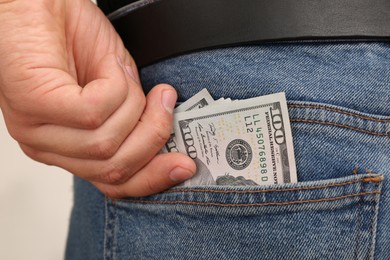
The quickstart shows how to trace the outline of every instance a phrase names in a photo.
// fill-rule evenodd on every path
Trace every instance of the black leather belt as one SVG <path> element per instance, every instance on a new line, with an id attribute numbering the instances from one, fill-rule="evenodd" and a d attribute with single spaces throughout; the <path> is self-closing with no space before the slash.
<path id="1" fill-rule="evenodd" d="M 261 42 L 295 40 L 389 40 L 390 36 L 390 0 L 144 0 L 130 4 L 116 11 L 109 16 L 114 26 L 122 38 L 126 46 L 140 67 L 150 64 L 165 58 L 201 49 L 257 43 Z"/>

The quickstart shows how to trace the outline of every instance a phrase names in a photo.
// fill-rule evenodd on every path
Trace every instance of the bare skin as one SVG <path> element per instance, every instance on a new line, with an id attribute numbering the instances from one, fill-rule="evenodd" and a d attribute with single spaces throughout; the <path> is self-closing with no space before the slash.
<path id="1" fill-rule="evenodd" d="M 145 97 L 142 90 L 135 63 L 112 26 L 98 8 L 88 0 L 0 0 L 0 105 L 9 133 L 19 144 L 24 153 L 36 161 L 61 167 L 78 176 L 91 182 L 106 195 L 113 198 L 148 195 L 162 191 L 193 176 L 196 167 L 193 161 L 186 156 L 178 153 L 157 154 L 170 135 L 172 120 L 172 112 L 177 96 L 175 91 L 171 86 L 163 84 L 157 86 Z"/>

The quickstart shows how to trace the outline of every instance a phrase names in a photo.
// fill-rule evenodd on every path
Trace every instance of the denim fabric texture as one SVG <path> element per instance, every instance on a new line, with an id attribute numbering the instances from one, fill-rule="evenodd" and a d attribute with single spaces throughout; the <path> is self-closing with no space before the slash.
<path id="1" fill-rule="evenodd" d="M 177 89 L 180 103 L 206 87 L 214 98 L 225 97 L 240 99 L 284 91 L 287 95 L 297 166 L 298 183 L 267 186 L 245 187 L 213 186 L 178 187 L 152 196 L 119 200 L 104 199 L 91 185 L 75 178 L 75 204 L 66 259 L 387 259 L 390 248 L 390 199 L 386 194 L 389 188 L 390 158 L 390 44 L 377 42 L 291 42 L 267 44 L 202 51 L 165 60 L 142 69 L 141 77 L 146 93 L 157 83 L 169 83 Z"/>
<path id="2" fill-rule="evenodd" d="M 74 180 L 74 202 L 69 229 L 67 244 L 65 255 L 65 259 L 81 259 L 89 260 L 87 259 L 103 259 L 103 255 L 105 234 L 105 198 L 103 194 L 99 192 L 96 188 L 89 183 L 80 179 L 76 178 Z"/>

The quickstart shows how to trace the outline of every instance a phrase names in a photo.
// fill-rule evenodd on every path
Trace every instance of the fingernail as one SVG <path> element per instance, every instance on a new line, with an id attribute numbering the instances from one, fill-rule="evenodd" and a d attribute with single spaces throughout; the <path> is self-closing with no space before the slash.
<path id="1" fill-rule="evenodd" d="M 170 113 L 173 113 L 173 110 L 176 103 L 176 96 L 173 90 L 164 90 L 162 94 L 162 104 L 166 110 L 167 111 Z"/>
<path id="2" fill-rule="evenodd" d="M 194 173 L 191 171 L 190 170 L 179 167 L 176 167 L 171 171 L 169 177 L 170 175 L 171 180 L 175 182 L 181 182 L 186 180 L 192 177 L 193 177 Z"/>

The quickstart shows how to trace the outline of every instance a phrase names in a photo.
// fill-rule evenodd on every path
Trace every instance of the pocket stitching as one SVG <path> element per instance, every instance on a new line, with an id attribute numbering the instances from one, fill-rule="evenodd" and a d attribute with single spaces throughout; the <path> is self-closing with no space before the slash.
<path id="1" fill-rule="evenodd" d="M 332 201 L 344 199 L 352 197 L 368 195 L 381 194 L 380 190 L 375 190 L 371 192 L 364 192 L 353 194 L 349 194 L 341 196 L 335 197 L 318 199 L 306 200 L 301 200 L 285 202 L 274 202 L 258 203 L 234 204 L 227 204 L 212 202 L 205 202 L 185 201 L 183 200 L 167 201 L 135 200 L 118 200 L 123 201 L 136 203 L 159 204 L 182 204 L 193 205 L 210 206 L 233 207 L 246 207 L 250 206 L 255 207 L 259 207 L 272 205 L 277 206 L 296 204 L 311 203 L 316 203 L 328 201 Z"/>
<path id="2" fill-rule="evenodd" d="M 363 129 L 358 128 L 343 124 L 316 120 L 302 119 L 290 119 L 291 122 L 296 122 L 311 123 L 315 123 L 319 124 L 336 126 L 345 128 L 373 135 L 382 136 L 390 136 L 390 132 L 374 132 Z"/>
<path id="3" fill-rule="evenodd" d="M 380 119 L 372 117 L 361 115 L 360 115 L 356 113 L 350 112 L 335 108 L 327 107 L 323 105 L 313 105 L 295 104 L 288 104 L 288 107 L 295 108 L 303 108 L 316 109 L 320 109 L 347 115 L 355 117 L 366 120 L 370 120 L 371 121 L 385 123 L 390 122 L 390 119 Z"/>
<path id="4" fill-rule="evenodd" d="M 201 189 L 179 189 L 169 190 L 165 192 L 167 193 L 186 192 L 200 192 L 205 193 L 203 192 L 214 193 L 223 193 L 221 194 L 230 193 L 245 194 L 252 193 L 256 193 L 279 192 L 287 192 L 292 191 L 307 190 L 322 189 L 330 187 L 337 187 L 344 186 L 361 182 L 362 183 L 378 183 L 382 181 L 383 181 L 383 177 L 379 176 L 374 177 L 370 176 L 371 177 L 367 177 L 360 179 L 356 180 L 342 183 L 335 183 L 326 185 L 309 187 L 288 188 L 282 189 L 278 189 L 256 190 L 246 190 L 242 191 L 236 190 L 223 190 Z"/>

